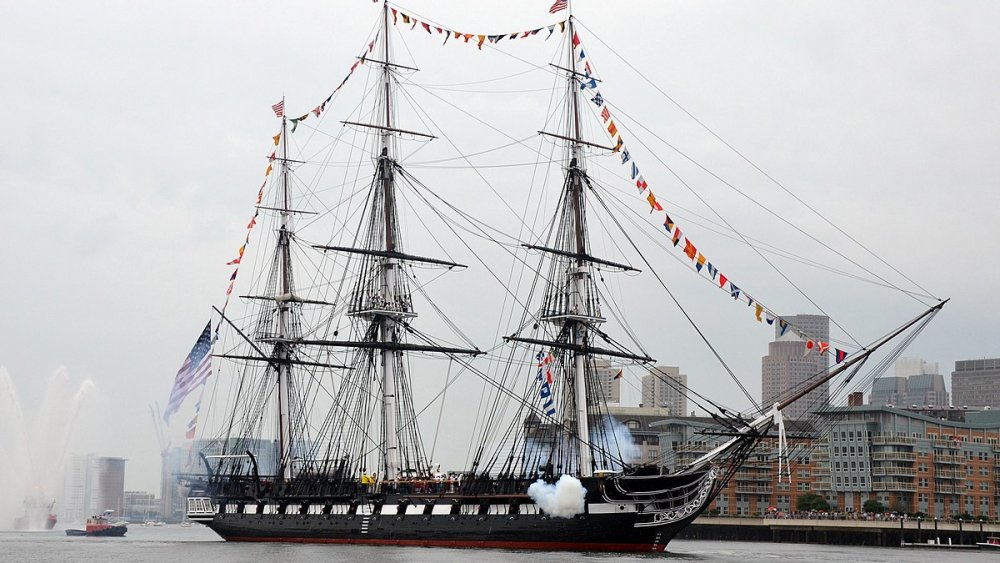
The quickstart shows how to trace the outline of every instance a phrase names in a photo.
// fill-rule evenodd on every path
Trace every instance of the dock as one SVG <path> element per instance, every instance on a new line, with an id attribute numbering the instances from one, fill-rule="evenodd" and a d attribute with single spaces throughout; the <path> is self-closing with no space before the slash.
<path id="1" fill-rule="evenodd" d="M 976 550 L 976 542 L 985 542 L 988 536 L 1000 536 L 1000 524 L 976 521 L 972 522 L 948 521 L 931 519 L 883 520 L 820 519 L 800 518 L 749 518 L 701 516 L 679 534 L 677 539 L 693 539 L 793 543 L 809 543 L 839 545 L 863 545 L 887 547 L 929 547 L 934 549 L 963 548 L 967 546 Z"/>

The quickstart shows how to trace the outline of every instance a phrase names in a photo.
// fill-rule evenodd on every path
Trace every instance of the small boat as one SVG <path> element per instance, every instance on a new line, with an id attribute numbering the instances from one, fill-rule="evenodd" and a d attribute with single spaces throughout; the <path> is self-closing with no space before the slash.
<path id="1" fill-rule="evenodd" d="M 978 542 L 975 544 L 981 548 L 979 549 L 996 550 L 1000 550 L 1000 537 L 995 536 L 987 537 L 987 542 Z"/>
<path id="2" fill-rule="evenodd" d="M 123 537 L 127 531 L 127 524 L 123 522 L 110 523 L 108 518 L 113 512 L 109 510 L 100 515 L 88 518 L 85 529 L 66 529 L 66 536 L 120 537 Z"/>

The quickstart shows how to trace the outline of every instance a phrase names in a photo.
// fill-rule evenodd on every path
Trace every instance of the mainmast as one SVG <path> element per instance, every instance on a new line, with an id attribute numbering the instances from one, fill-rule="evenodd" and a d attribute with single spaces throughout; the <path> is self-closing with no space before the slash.
<path id="1" fill-rule="evenodd" d="M 278 337 L 274 351 L 277 365 L 279 448 L 283 479 L 292 479 L 293 472 L 291 454 L 291 445 L 289 411 L 289 381 L 291 370 L 289 343 L 292 336 L 289 326 L 291 299 L 278 299 Z M 292 234 L 292 221 L 289 185 L 287 118 L 283 116 L 281 135 L 282 146 L 281 171 L 282 207 L 280 211 L 280 221 L 278 241 L 281 291 L 279 295 L 286 296 L 293 295 L 292 263 L 290 249 L 290 241 Z"/>
<path id="2" fill-rule="evenodd" d="M 300 340 L 302 344 L 355 349 L 359 358 L 353 384 L 343 385 L 345 404 L 349 404 L 355 390 L 368 389 L 370 383 L 378 383 L 370 394 L 381 406 L 381 466 L 383 482 L 393 481 L 429 470 L 415 418 L 411 391 L 412 385 L 406 367 L 406 353 L 411 352 L 478 355 L 480 350 L 438 346 L 421 334 L 424 343 L 407 342 L 407 335 L 415 333 L 409 322 L 418 316 L 413 309 L 408 276 L 403 265 L 415 262 L 447 267 L 465 267 L 454 262 L 404 253 L 396 203 L 397 178 L 404 178 L 395 155 L 396 141 L 394 136 L 399 134 L 434 139 L 433 135 L 396 128 L 394 112 L 395 69 L 418 70 L 391 62 L 389 39 L 389 9 L 387 4 L 383 5 L 382 47 L 383 60 L 368 58 L 367 62 L 381 65 L 381 88 L 374 91 L 377 98 L 372 122 L 343 121 L 342 123 L 375 131 L 381 141 L 376 158 L 367 213 L 361 223 L 367 227 L 355 247 L 314 245 L 315 248 L 360 256 L 359 270 L 346 315 L 351 318 L 357 340 Z M 343 427 L 345 435 L 351 435 L 352 448 L 369 439 L 367 429 L 354 420 L 344 420 Z M 357 461 L 356 469 L 364 471 L 368 447 L 341 452 Z"/>
<path id="3" fill-rule="evenodd" d="M 378 166 L 383 194 L 383 208 L 385 243 L 385 250 L 387 254 L 396 253 L 394 215 L 394 161 L 391 153 L 392 109 L 389 33 L 389 11 L 387 1 L 383 7 L 383 41 L 384 53 L 382 74 L 384 94 L 384 127 Z M 395 358 L 398 352 L 387 347 L 381 350 L 382 386 L 382 424 L 385 443 L 385 480 L 390 481 L 397 480 L 399 468 L 399 454 L 396 432 L 396 402 L 397 390 L 395 368 Z M 395 304 L 394 287 L 394 269 L 398 267 L 398 260 L 390 256 L 382 258 L 382 296 L 387 304 Z M 396 335 L 389 316 L 378 316 L 380 340 L 384 343 L 396 340 Z"/>
<path id="4" fill-rule="evenodd" d="M 570 132 L 571 140 L 567 188 L 569 201 L 572 206 L 576 258 L 574 270 L 571 275 L 572 285 L 570 306 L 572 315 L 588 317 L 586 292 L 589 267 L 581 257 L 587 254 L 584 218 L 585 205 L 582 176 L 585 172 L 581 139 L 576 58 L 573 38 L 575 34 L 573 18 L 571 12 L 568 18 L 568 66 L 570 72 L 567 79 L 571 106 Z M 592 460 L 591 456 L 586 377 L 586 353 L 576 352 L 573 369 L 579 460 L 579 472 L 581 477 L 592 476 Z M 586 323 L 575 318 L 571 321 L 573 343 L 578 346 L 586 346 L 588 337 Z"/>

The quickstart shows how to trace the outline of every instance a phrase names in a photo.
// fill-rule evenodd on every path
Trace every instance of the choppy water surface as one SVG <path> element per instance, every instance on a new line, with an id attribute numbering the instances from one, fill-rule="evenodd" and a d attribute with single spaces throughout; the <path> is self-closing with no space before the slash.
<path id="1" fill-rule="evenodd" d="M 806 544 L 783 544 L 678 540 L 670 543 L 667 553 L 643 555 L 548 553 L 517 551 L 394 547 L 374 546 L 225 543 L 207 528 L 197 525 L 191 528 L 169 526 L 146 528 L 133 525 L 125 538 L 69 538 L 60 530 L 45 532 L 0 532 L 0 560 L 6 563 L 88 561 L 197 563 L 207 561 L 214 563 L 263 563 L 273 561 L 359 561 L 411 563 L 417 561 L 463 563 L 467 562 L 506 563 L 529 561 L 575 562 L 608 560 L 617 562 L 646 561 L 660 559 L 682 562 L 772 562 L 776 561 L 893 563 L 984 562 L 1000 563 L 1000 554 L 965 550 L 947 551 L 943 550 L 830 546 Z"/>

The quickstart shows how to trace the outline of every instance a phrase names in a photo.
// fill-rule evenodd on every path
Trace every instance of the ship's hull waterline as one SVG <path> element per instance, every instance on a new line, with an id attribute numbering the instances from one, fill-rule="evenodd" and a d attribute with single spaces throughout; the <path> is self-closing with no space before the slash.
<path id="1" fill-rule="evenodd" d="M 434 547 L 585 551 L 638 552 L 663 551 L 670 540 L 693 519 L 694 515 L 666 525 L 635 528 L 636 514 L 593 514 L 562 518 L 539 515 L 459 515 L 407 515 L 285 515 L 219 514 L 205 524 L 228 541 L 388 545 Z"/>
<path id="2" fill-rule="evenodd" d="M 188 518 L 205 524 L 227 541 L 391 545 L 437 547 L 622 552 L 663 551 L 670 540 L 702 511 L 710 501 L 716 483 L 714 470 L 681 476 L 644 476 L 583 480 L 588 487 L 582 512 L 562 517 L 545 512 L 527 495 L 395 494 L 356 497 L 353 502 L 252 501 L 203 497 L 189 499 Z"/>

